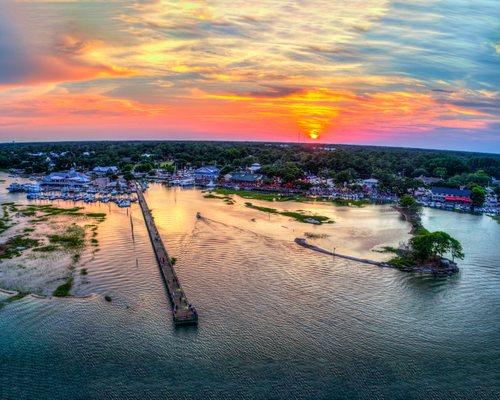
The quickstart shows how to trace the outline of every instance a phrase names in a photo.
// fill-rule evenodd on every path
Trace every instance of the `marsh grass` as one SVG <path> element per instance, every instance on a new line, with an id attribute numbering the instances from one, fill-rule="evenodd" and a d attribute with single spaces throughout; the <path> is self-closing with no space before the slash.
<path id="1" fill-rule="evenodd" d="M 74 250 L 79 249 L 83 247 L 85 243 L 85 230 L 81 227 L 74 224 L 69 226 L 63 234 L 57 234 L 49 235 L 49 243 L 60 245 L 63 249 L 70 250 Z"/>
<path id="2" fill-rule="evenodd" d="M 86 213 L 85 216 L 87 217 L 96 219 L 99 222 L 103 222 L 105 219 L 107 214 L 105 213 Z"/>
<path id="3" fill-rule="evenodd" d="M 242 190 L 238 190 L 225 188 L 217 188 L 213 190 L 215 193 L 227 196 L 228 195 L 234 194 L 246 199 L 250 199 L 266 201 L 301 201 L 299 202 L 308 201 L 312 201 L 308 197 L 300 195 L 284 195 L 277 193 L 267 193 L 255 191 Z"/>
<path id="4" fill-rule="evenodd" d="M 56 245 L 52 244 L 47 244 L 49 245 L 38 247 L 33 249 L 33 251 L 40 252 L 46 252 L 44 253 L 53 252 L 61 249 L 60 248 L 60 247 Z"/>
<path id="5" fill-rule="evenodd" d="M 338 199 L 334 199 L 333 202 L 334 205 L 343 207 L 344 206 L 348 206 L 363 207 L 371 202 L 364 200 L 350 200 Z"/>
<path id="6" fill-rule="evenodd" d="M 18 292 L 17 294 L 9 297 L 5 299 L 0 301 L 0 309 L 1 309 L 7 304 L 20 300 L 30 294 L 29 292 Z"/>
<path id="7" fill-rule="evenodd" d="M 252 203 L 246 201 L 245 205 L 246 207 L 258 210 L 264 212 L 272 214 L 277 214 L 293 218 L 294 219 L 299 222 L 306 223 L 315 223 L 319 224 L 328 223 L 334 223 L 329 217 L 317 215 L 310 215 L 303 212 L 298 211 L 292 212 L 294 211 L 280 211 L 274 208 L 265 207 L 253 205 Z"/>
<path id="8" fill-rule="evenodd" d="M 54 292 L 53 291 L 53 296 L 58 297 L 66 297 L 70 295 L 71 287 L 72 289 L 73 280 L 74 280 L 72 276 L 69 276 L 64 284 L 63 284 L 56 288 Z"/>
<path id="9" fill-rule="evenodd" d="M 25 216 L 35 216 L 39 212 L 43 214 L 42 218 L 43 217 L 62 215 L 73 216 L 83 216 L 84 214 L 80 212 L 83 208 L 83 207 L 62 208 L 56 207 L 50 204 L 46 205 L 29 205 L 25 208 L 18 211 Z"/>
<path id="10" fill-rule="evenodd" d="M 18 235 L 11 238 L 5 243 L 0 246 L 0 259 L 9 259 L 20 256 L 24 250 L 39 246 L 39 240 L 35 239 L 32 239 L 22 235 Z"/>

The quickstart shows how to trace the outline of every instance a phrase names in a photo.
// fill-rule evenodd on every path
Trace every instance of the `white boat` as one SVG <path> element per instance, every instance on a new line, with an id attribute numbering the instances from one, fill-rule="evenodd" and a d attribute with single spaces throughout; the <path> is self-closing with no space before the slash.
<path id="1" fill-rule="evenodd" d="M 179 186 L 194 186 L 195 184 L 195 179 L 193 178 L 187 178 L 179 181 Z"/>
<path id="2" fill-rule="evenodd" d="M 131 203 L 129 199 L 122 199 L 117 203 L 118 207 L 124 208 L 126 207 L 130 207 Z"/>

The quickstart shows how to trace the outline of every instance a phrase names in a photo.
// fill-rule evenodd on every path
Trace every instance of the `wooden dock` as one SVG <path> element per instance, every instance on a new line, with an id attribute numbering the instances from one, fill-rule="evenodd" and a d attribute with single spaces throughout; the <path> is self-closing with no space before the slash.
<path id="1" fill-rule="evenodd" d="M 163 277 L 166 284 L 169 296 L 172 306 L 172 312 L 175 325 L 197 325 L 198 321 L 198 314 L 194 306 L 189 303 L 178 279 L 165 247 L 156 227 L 154 220 L 141 189 L 140 185 L 136 185 L 136 190 L 139 202 L 149 234 L 154 251 Z"/>

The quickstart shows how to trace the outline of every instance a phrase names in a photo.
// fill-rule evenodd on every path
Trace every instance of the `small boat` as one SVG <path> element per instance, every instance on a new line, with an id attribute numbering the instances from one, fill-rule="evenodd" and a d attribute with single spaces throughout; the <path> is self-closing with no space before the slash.
<path id="1" fill-rule="evenodd" d="M 187 178 L 179 181 L 179 186 L 184 187 L 189 186 L 193 186 L 195 185 L 195 181 L 194 178 Z"/>
<path id="2" fill-rule="evenodd" d="M 197 212 L 196 217 L 197 219 L 201 219 L 202 217 L 201 213 L 199 212 Z"/>
<path id="3" fill-rule="evenodd" d="M 29 183 L 24 185 L 24 190 L 28 193 L 39 193 L 41 190 L 40 186 L 37 184 L 31 184 Z"/>
<path id="4" fill-rule="evenodd" d="M 126 207 L 130 207 L 131 203 L 129 199 L 123 199 L 121 200 L 117 203 L 118 207 L 124 208 Z"/>
<path id="5" fill-rule="evenodd" d="M 24 185 L 14 182 L 15 183 L 11 183 L 7 188 L 7 190 L 11 193 L 19 192 L 23 192 L 25 189 L 24 190 Z"/>

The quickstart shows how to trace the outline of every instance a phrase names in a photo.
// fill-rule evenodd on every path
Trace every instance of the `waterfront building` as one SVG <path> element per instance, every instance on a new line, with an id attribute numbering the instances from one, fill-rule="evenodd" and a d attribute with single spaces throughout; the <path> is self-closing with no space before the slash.
<path id="1" fill-rule="evenodd" d="M 224 176 L 225 180 L 229 182 L 235 183 L 246 184 L 256 184 L 261 182 L 263 177 L 262 175 L 258 174 L 251 173 L 245 172 L 234 172 Z"/>
<path id="2" fill-rule="evenodd" d="M 471 191 L 467 189 L 458 189 L 442 187 L 431 187 L 431 200 L 439 202 L 450 202 L 467 203 L 471 203 L 470 194 L 471 196 Z"/>
<path id="3" fill-rule="evenodd" d="M 100 175 L 105 175 L 109 173 L 114 174 L 116 174 L 118 171 L 118 167 L 114 166 L 106 166 L 100 167 L 102 166 L 97 166 L 91 171 L 95 174 Z"/>
<path id="4" fill-rule="evenodd" d="M 44 177 L 40 183 L 42 186 L 58 188 L 59 187 L 69 186 L 72 187 L 80 187 L 87 186 L 90 182 L 90 178 L 86 175 L 82 173 L 75 171 L 75 169 L 71 169 L 70 171 L 62 172 L 54 172 Z"/>
<path id="5" fill-rule="evenodd" d="M 194 171 L 194 177 L 197 182 L 201 182 L 206 181 L 215 180 L 218 178 L 220 171 L 217 167 L 213 166 L 204 166 L 200 168 L 199 168 Z"/>

